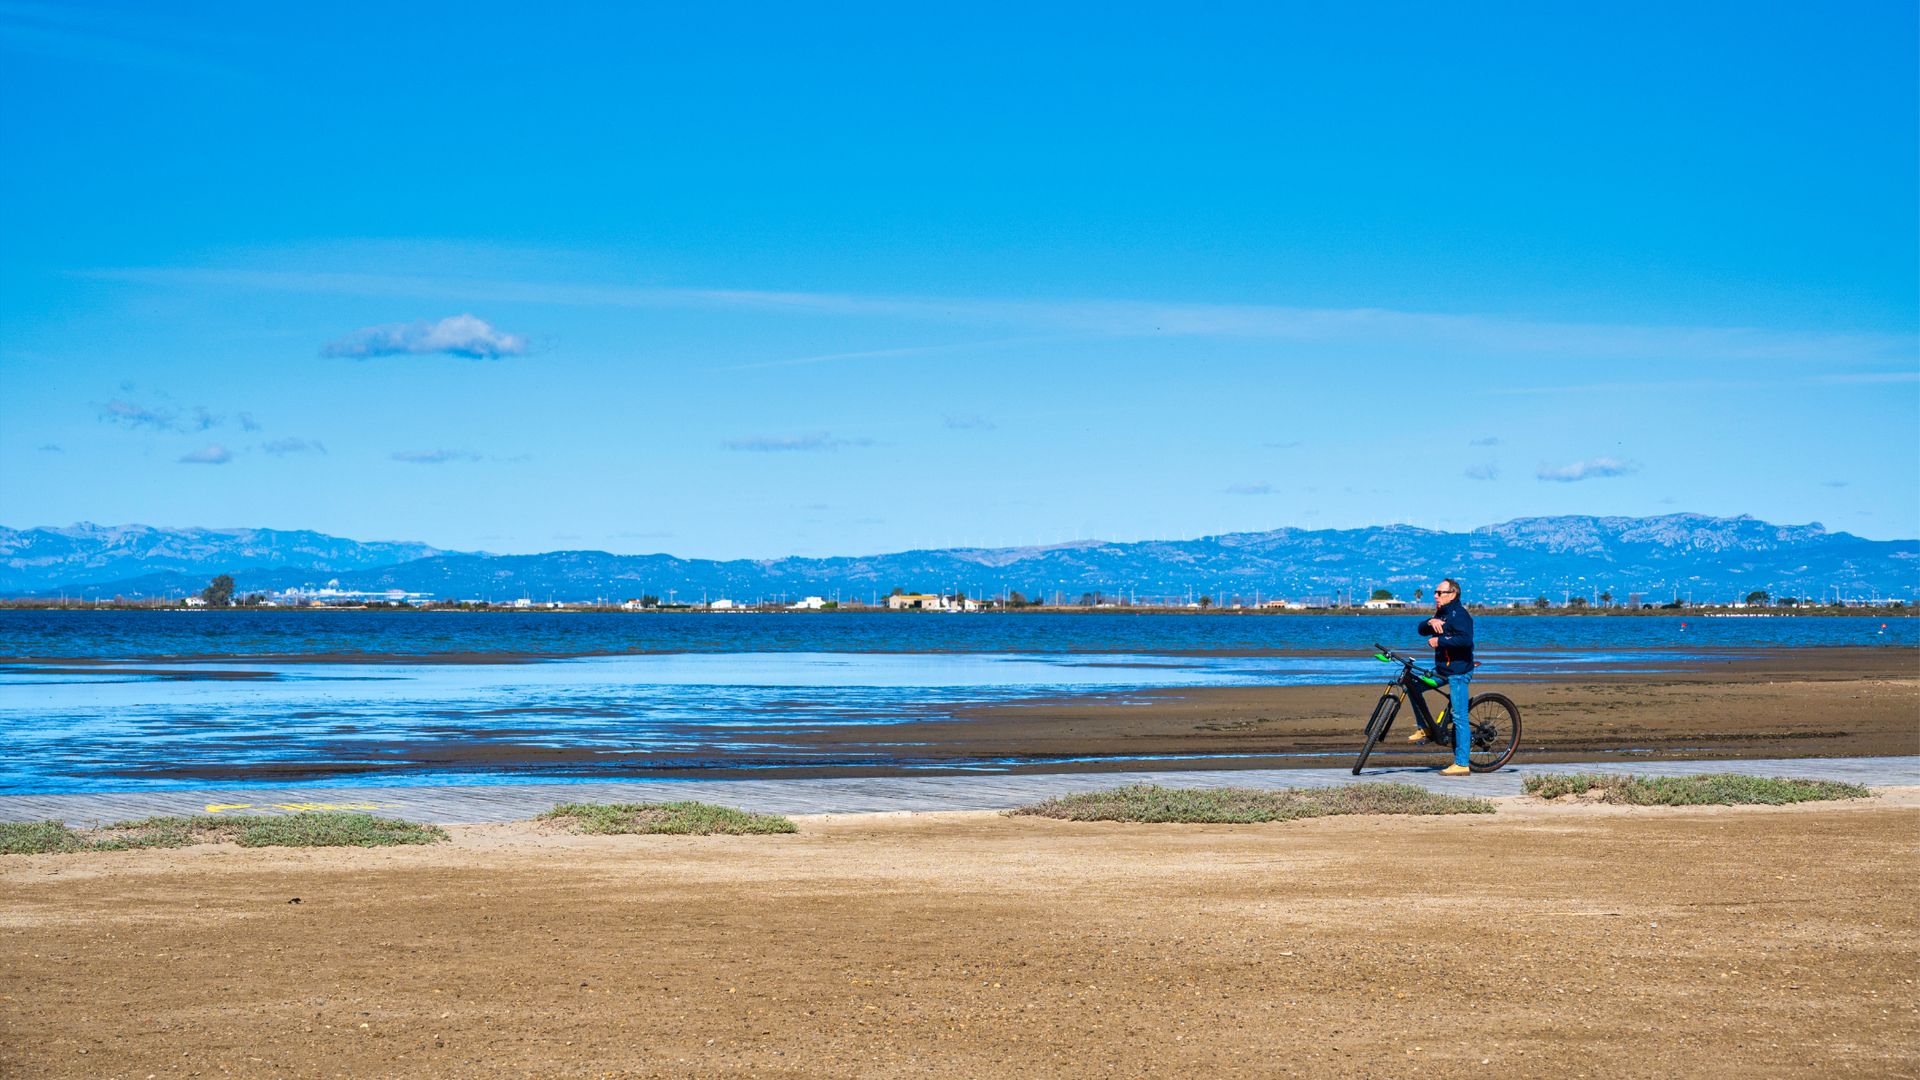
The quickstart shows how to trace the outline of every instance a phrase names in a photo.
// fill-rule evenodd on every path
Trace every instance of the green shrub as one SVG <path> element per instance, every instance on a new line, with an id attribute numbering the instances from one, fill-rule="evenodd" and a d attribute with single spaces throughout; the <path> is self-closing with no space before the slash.
<path id="1" fill-rule="evenodd" d="M 59 822 L 43 821 L 19 823 L 11 822 L 0 823 L 0 854 L 33 854 L 79 850 L 84 846 L 84 840 L 72 829 Z"/>
<path id="2" fill-rule="evenodd" d="M 692 801 L 661 803 L 570 803 L 560 805 L 541 815 L 539 819 L 561 822 L 580 832 L 599 834 L 665 834 L 688 835 L 730 834 L 776 834 L 797 832 L 795 824 L 785 816 L 745 812 L 737 809 Z"/>
<path id="3" fill-rule="evenodd" d="M 89 829 L 73 829 L 59 823 L 0 824 L 0 854 L 174 848 L 203 843 L 233 842 L 246 847 L 284 846 L 297 847 L 357 846 L 364 847 L 434 843 L 449 839 L 440 827 L 346 812 L 311 812 L 282 815 L 160 816 L 117 822 Z"/>
<path id="4" fill-rule="evenodd" d="M 1256 823 L 1335 815 L 1427 815 L 1494 812 L 1493 804 L 1486 799 L 1431 792 L 1417 786 L 1398 783 L 1367 783 L 1331 787 L 1266 790 L 1234 788 L 1179 789 L 1150 785 L 1135 785 L 1053 798 L 1008 813 L 1080 821 L 1115 821 L 1155 823 Z"/>
<path id="5" fill-rule="evenodd" d="M 1757 777 L 1739 774 L 1714 774 L 1679 777 L 1643 777 L 1586 773 L 1530 775 L 1523 780 L 1526 793 L 1546 800 L 1566 796 L 1589 796 L 1600 802 L 1633 805 L 1781 805 L 1800 802 L 1868 798 L 1872 793 L 1863 786 L 1831 781 Z"/>

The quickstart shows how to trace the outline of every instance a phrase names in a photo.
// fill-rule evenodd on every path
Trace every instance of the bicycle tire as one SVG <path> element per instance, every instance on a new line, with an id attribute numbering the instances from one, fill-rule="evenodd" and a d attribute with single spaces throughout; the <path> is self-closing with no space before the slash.
<path id="1" fill-rule="evenodd" d="M 1390 728 L 1399 707 L 1399 700 L 1394 694 L 1383 694 L 1366 726 L 1366 737 L 1361 750 L 1352 768 L 1352 775 L 1360 775 L 1372 751 Z"/>
<path id="2" fill-rule="evenodd" d="M 1469 767 L 1475 773 L 1496 771 L 1511 761 L 1519 747 L 1521 735 L 1521 718 L 1519 709 L 1509 698 L 1497 693 L 1488 693 L 1471 698 L 1468 708 L 1468 722 L 1470 730 Z M 1488 712 L 1496 714 L 1494 720 L 1484 720 Z"/>

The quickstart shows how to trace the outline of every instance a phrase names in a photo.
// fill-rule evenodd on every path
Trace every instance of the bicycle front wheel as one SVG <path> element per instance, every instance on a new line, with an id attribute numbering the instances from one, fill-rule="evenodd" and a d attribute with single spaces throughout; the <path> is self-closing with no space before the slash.
<path id="1" fill-rule="evenodd" d="M 1509 762 L 1517 751 L 1521 735 L 1521 718 L 1517 706 L 1503 694 L 1489 693 L 1472 698 L 1468 708 L 1470 735 L 1469 766 L 1475 772 L 1489 772 L 1497 770 Z"/>
<path id="2" fill-rule="evenodd" d="M 1365 741 L 1352 769 L 1352 775 L 1359 775 L 1376 745 L 1385 735 L 1390 728 L 1400 704 L 1398 697 L 1392 694 L 1385 694 L 1380 699 L 1365 728 Z"/>

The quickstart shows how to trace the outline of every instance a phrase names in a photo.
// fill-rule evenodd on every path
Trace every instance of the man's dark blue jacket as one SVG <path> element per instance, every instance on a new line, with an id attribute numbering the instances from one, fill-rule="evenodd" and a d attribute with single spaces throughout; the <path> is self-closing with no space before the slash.
<path id="1" fill-rule="evenodd" d="M 1435 648 L 1435 669 L 1438 673 L 1452 676 L 1471 672 L 1474 666 L 1473 653 L 1473 619 L 1464 606 L 1455 598 L 1419 623 L 1419 633 L 1422 638 L 1435 636 L 1428 620 L 1438 618 L 1443 621 L 1444 629 L 1438 636 L 1438 644 Z"/>

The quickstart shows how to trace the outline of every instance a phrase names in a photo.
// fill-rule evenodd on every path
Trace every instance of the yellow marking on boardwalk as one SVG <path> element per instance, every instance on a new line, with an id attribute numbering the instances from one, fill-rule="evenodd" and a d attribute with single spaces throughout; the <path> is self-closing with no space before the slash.
<path id="1" fill-rule="evenodd" d="M 248 804 L 206 804 L 205 811 L 210 814 L 216 814 L 228 810 L 251 808 L 254 804 Z"/>

